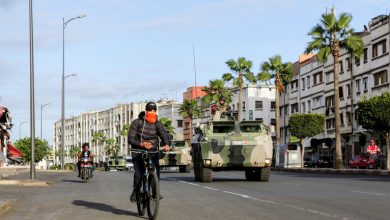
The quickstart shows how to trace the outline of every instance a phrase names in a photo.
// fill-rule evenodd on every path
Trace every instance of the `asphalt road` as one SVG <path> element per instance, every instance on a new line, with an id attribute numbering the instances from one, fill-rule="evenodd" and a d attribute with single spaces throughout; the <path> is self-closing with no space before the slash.
<path id="1" fill-rule="evenodd" d="M 183 219 L 289 219 L 389 219 L 390 213 L 390 177 L 382 176 L 362 176 L 350 175 L 293 173 L 273 172 L 269 182 L 249 182 L 245 181 L 243 172 L 222 172 L 214 173 L 213 183 L 200 183 L 194 182 L 193 173 L 164 172 L 162 174 L 161 185 L 161 193 L 164 197 L 161 203 L 158 219 L 164 220 Z M 4 215 L 0 219 L 10 220 L 33 219 L 136 219 L 146 219 L 138 216 L 135 204 L 129 202 L 129 198 L 132 180 L 132 172 L 99 172 L 91 182 L 83 183 L 76 177 L 75 173 L 41 173 L 37 175 L 39 179 L 52 180 L 55 185 L 48 187 L 34 187 L 0 186 L 0 197 L 10 200 L 12 208 Z"/>

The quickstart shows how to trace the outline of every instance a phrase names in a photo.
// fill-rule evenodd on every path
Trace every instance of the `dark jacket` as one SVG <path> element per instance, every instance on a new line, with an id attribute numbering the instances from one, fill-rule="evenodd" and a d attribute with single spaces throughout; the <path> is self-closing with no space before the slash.
<path id="1" fill-rule="evenodd" d="M 141 140 L 150 142 L 154 143 L 153 150 L 158 150 L 159 144 L 159 138 L 163 145 L 169 145 L 169 139 L 166 131 L 162 124 L 157 120 L 153 125 L 145 120 L 145 113 L 144 111 L 139 114 L 137 119 L 134 120 L 131 124 L 128 135 L 128 143 L 131 145 L 132 149 L 141 149 L 140 144 Z"/>

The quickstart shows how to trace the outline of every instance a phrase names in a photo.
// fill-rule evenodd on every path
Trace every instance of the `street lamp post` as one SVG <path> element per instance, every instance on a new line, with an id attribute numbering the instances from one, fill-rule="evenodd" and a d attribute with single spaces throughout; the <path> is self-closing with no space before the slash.
<path id="1" fill-rule="evenodd" d="M 30 124 L 31 152 L 30 173 L 30 177 L 33 181 L 35 178 L 35 103 L 34 82 L 34 58 L 33 37 L 33 4 L 32 0 L 29 0 L 29 32 L 30 64 Z"/>
<path id="2" fill-rule="evenodd" d="M 23 124 L 27 123 L 27 121 L 23 121 L 19 123 L 19 141 L 21 138 L 21 132 L 22 128 L 21 130 Z"/>
<path id="3" fill-rule="evenodd" d="M 45 104 L 41 104 L 41 116 L 40 114 L 41 118 L 41 122 L 40 126 L 41 124 L 40 138 L 42 140 L 43 140 L 42 137 L 42 114 L 43 108 L 52 103 L 47 103 Z"/>
<path id="4" fill-rule="evenodd" d="M 65 138 L 65 130 L 64 126 L 65 114 L 65 104 L 64 89 L 65 73 L 65 29 L 68 23 L 73 20 L 81 18 L 83 18 L 87 15 L 80 15 L 76 17 L 74 17 L 66 21 L 65 20 L 63 17 L 63 52 L 62 79 L 62 94 L 61 121 L 61 169 L 64 169 L 64 156 Z"/>

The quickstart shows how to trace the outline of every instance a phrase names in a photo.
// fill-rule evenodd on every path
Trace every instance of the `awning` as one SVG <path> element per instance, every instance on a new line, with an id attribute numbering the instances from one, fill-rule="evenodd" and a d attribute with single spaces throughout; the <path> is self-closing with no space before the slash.
<path id="1" fill-rule="evenodd" d="M 8 142 L 7 149 L 8 147 L 8 152 L 7 157 L 10 158 L 19 158 L 23 157 L 22 151 L 21 153 L 20 150 L 16 148 L 13 144 L 9 143 Z"/>

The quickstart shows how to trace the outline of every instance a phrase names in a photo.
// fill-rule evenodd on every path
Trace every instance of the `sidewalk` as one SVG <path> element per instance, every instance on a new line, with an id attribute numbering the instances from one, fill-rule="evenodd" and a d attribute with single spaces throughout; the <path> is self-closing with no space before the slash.
<path id="1" fill-rule="evenodd" d="M 338 174 L 359 175 L 371 175 L 386 176 L 390 176 L 390 171 L 385 170 L 373 169 L 343 169 L 323 168 L 273 168 L 270 170 L 275 171 L 289 172 L 310 173 L 317 173 Z"/>

